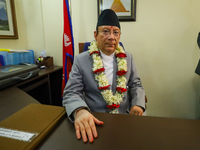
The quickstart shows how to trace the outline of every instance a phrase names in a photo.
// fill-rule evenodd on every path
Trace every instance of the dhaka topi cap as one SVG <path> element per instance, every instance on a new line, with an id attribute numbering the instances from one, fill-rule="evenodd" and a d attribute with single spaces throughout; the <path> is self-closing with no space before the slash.
<path id="1" fill-rule="evenodd" d="M 111 26 L 115 26 L 119 28 L 120 30 L 120 26 L 118 18 L 115 12 L 111 9 L 106 9 L 102 11 L 98 19 L 98 20 L 97 24 L 96 29 L 100 26 L 105 26 L 103 25 L 107 26 L 105 25 Z"/>

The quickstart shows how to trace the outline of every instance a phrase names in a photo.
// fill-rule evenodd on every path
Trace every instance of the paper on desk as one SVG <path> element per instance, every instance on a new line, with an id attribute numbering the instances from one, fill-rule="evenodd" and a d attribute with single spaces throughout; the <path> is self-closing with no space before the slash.
<path id="1" fill-rule="evenodd" d="M 33 138 L 37 136 L 37 135 L 36 133 L 32 133 L 26 132 L 15 130 L 3 128 L 0 127 L 0 136 L 2 137 L 11 138 L 17 140 L 28 142 L 30 142 L 34 139 Z"/>

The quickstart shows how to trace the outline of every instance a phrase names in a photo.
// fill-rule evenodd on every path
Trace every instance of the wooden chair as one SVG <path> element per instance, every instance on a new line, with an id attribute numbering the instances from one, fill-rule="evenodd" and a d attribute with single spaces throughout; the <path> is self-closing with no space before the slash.
<path id="1" fill-rule="evenodd" d="M 79 43 L 79 54 L 83 52 L 84 44 L 86 43 Z"/>

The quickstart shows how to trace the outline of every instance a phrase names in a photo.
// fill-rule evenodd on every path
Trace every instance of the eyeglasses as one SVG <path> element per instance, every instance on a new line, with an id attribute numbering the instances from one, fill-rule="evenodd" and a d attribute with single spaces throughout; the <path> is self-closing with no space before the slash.
<path id="1" fill-rule="evenodd" d="M 103 35 L 108 36 L 112 35 L 111 34 L 111 30 L 103 29 L 105 30 L 98 30 L 98 31 L 103 33 Z M 112 32 L 115 37 L 119 37 L 121 34 L 121 32 L 117 30 Z"/>

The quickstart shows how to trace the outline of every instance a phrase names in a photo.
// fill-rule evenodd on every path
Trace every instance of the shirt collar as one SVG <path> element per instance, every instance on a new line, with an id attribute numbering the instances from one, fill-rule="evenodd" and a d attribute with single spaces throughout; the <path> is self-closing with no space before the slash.
<path id="1" fill-rule="evenodd" d="M 115 54 L 115 50 L 111 55 L 107 55 L 100 50 L 100 53 L 102 57 L 102 59 L 113 59 L 113 58 Z"/>

